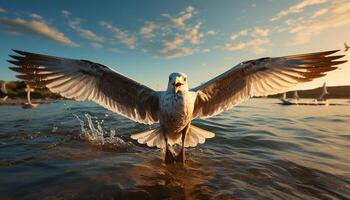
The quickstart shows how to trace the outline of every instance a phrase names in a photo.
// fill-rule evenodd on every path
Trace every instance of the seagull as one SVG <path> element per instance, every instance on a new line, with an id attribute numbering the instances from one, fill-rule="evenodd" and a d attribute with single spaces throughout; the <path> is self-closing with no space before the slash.
<path id="1" fill-rule="evenodd" d="M 141 144 L 145 144 L 149 147 L 163 148 L 165 164 L 185 163 L 185 147 L 194 147 L 205 142 L 206 139 L 214 137 L 214 133 L 195 126 L 191 123 L 193 119 L 211 117 L 229 109 L 252 97 L 264 96 L 284 92 L 299 83 L 307 82 L 325 75 L 329 71 L 337 69 L 336 65 L 348 62 L 344 60 L 338 60 L 345 55 L 333 55 L 340 50 L 328 51 L 280 57 L 268 57 L 242 62 L 220 75 L 190 90 L 188 83 L 189 79 L 185 73 L 171 73 L 168 78 L 167 90 L 163 91 L 156 91 L 138 82 L 119 73 L 104 65 L 87 60 L 74 59 L 44 55 L 17 50 L 13 50 L 17 55 L 9 55 L 12 59 L 7 61 L 17 66 L 9 68 L 19 73 L 16 77 L 23 80 L 28 84 L 34 87 L 46 87 L 53 92 L 58 93 L 67 98 L 71 98 L 79 101 L 86 100 L 91 100 L 110 110 L 137 122 L 147 124 L 159 124 L 155 128 L 131 135 L 131 138 L 136 140 Z M 174 152 L 173 145 L 181 145 L 179 152 Z"/>
<path id="2" fill-rule="evenodd" d="M 347 43 L 344 43 L 344 48 L 345 46 L 344 52 L 347 52 L 350 48 L 350 46 L 347 45 Z"/>
<path id="3" fill-rule="evenodd" d="M 33 90 L 35 89 L 30 88 L 29 84 L 27 84 L 26 87 L 25 91 L 27 92 L 27 103 L 26 103 L 21 107 L 24 109 L 30 109 L 35 108 L 39 105 L 37 104 L 33 104 L 31 101 L 31 92 L 35 91 Z"/>
<path id="4" fill-rule="evenodd" d="M 1 88 L 0 89 L 2 93 L 6 95 L 5 97 L 0 98 L 1 101 L 6 101 L 8 98 L 9 97 L 5 94 L 8 94 L 6 87 L 7 82 L 6 81 L 2 81 L 4 82 L 1 82 Z"/>

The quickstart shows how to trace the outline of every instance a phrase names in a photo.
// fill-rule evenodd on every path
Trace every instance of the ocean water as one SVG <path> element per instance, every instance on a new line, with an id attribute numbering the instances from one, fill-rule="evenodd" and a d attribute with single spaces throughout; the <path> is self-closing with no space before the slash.
<path id="1" fill-rule="evenodd" d="M 57 101 L 50 104 L 40 105 L 37 109 L 25 110 L 18 106 L 0 106 L 0 200 L 22 199 L 180 199 L 350 199 L 350 104 L 345 100 L 330 100 L 345 105 L 331 106 L 280 106 L 277 99 L 252 99 L 226 112 L 205 120 L 195 120 L 194 124 L 202 128 L 216 133 L 216 137 L 208 140 L 203 144 L 196 147 L 187 149 L 187 162 L 185 166 L 175 165 L 166 166 L 162 163 L 160 150 L 141 145 L 130 139 L 130 134 L 148 129 L 151 127 L 133 122 L 90 102 Z"/>

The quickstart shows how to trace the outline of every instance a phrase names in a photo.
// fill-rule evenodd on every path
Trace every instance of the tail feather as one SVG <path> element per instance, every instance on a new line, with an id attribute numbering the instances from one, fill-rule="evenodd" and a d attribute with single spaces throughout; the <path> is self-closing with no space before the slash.
<path id="1" fill-rule="evenodd" d="M 193 125 L 191 125 L 190 129 L 186 136 L 185 141 L 185 147 L 193 147 L 197 146 L 198 142 L 200 144 L 203 144 L 207 138 L 212 138 L 216 135 L 215 134 L 206 130 L 200 128 Z"/>
<path id="2" fill-rule="evenodd" d="M 134 134 L 131 135 L 131 138 L 136 140 L 141 144 L 147 144 L 147 146 L 152 147 L 165 148 L 166 146 L 163 133 L 162 132 L 160 128 L 154 128 L 156 129 L 146 130 L 146 131 Z M 185 141 L 185 147 L 194 147 L 198 145 L 199 144 L 203 144 L 207 138 L 211 138 L 215 136 L 215 134 L 206 130 L 200 128 L 193 125 L 192 124 L 186 136 Z M 175 139 L 168 138 L 168 141 L 169 145 L 177 144 L 181 145 L 181 136 L 179 133 L 179 137 Z"/>
<path id="3" fill-rule="evenodd" d="M 157 128 L 153 129 L 131 135 L 131 138 L 136 140 L 141 144 L 147 144 L 147 146 L 152 147 L 156 146 L 156 147 L 160 148 L 164 148 L 165 146 L 165 142 L 164 137 L 160 129 L 161 128 Z"/>

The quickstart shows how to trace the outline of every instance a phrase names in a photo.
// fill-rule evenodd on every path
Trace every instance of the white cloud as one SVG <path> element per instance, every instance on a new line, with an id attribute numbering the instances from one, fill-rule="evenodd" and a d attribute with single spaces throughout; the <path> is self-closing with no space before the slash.
<path id="1" fill-rule="evenodd" d="M 230 40 L 233 41 L 237 39 L 238 37 L 247 35 L 248 34 L 248 30 L 244 29 L 246 30 L 241 30 L 240 32 L 236 33 L 232 33 L 230 37 Z"/>
<path id="2" fill-rule="evenodd" d="M 147 24 L 140 29 L 141 35 L 145 38 L 149 37 L 149 33 L 157 35 L 158 36 L 151 39 L 153 40 L 147 40 L 147 44 L 143 45 L 142 51 L 147 52 L 155 52 L 159 56 L 163 56 L 167 58 L 174 58 L 182 56 L 187 56 L 192 54 L 196 52 L 200 52 L 199 48 L 194 46 L 201 44 L 203 39 L 205 35 L 215 35 L 218 33 L 214 30 L 210 30 L 206 32 L 202 32 L 201 29 L 203 24 L 199 19 L 192 20 L 195 13 L 195 9 L 191 6 L 187 6 L 184 10 L 173 16 L 169 14 L 161 14 L 161 16 L 166 17 L 166 20 L 160 20 L 156 22 L 157 28 L 156 26 L 157 33 L 154 32 L 155 25 Z"/>
<path id="3" fill-rule="evenodd" d="M 33 14 L 30 14 L 30 18 L 31 17 L 36 20 L 43 20 L 43 17 L 35 13 L 31 13 Z"/>
<path id="4" fill-rule="evenodd" d="M 305 8 L 310 6 L 322 4 L 327 2 L 330 0 L 302 0 L 302 1 L 290 7 L 286 10 L 283 10 L 278 13 L 278 14 L 271 18 L 270 17 L 270 21 L 274 21 L 279 19 L 290 14 L 295 13 L 299 13 L 303 11 L 304 9 Z"/>
<path id="5" fill-rule="evenodd" d="M 115 27 L 111 24 L 107 22 L 101 20 L 100 25 L 103 27 L 107 30 L 114 34 L 114 36 L 118 41 L 119 43 L 123 44 L 128 47 L 132 49 L 135 48 L 136 44 L 136 37 L 132 35 L 129 35 L 129 33 L 127 31 L 119 29 L 120 28 Z"/>
<path id="6" fill-rule="evenodd" d="M 0 13 L 7 13 L 7 12 L 4 8 L 0 7 Z"/>
<path id="7" fill-rule="evenodd" d="M 205 33 L 208 35 L 209 35 L 213 36 L 218 34 L 218 32 L 214 30 L 210 30 Z"/>
<path id="8" fill-rule="evenodd" d="M 288 28 L 289 33 L 294 34 L 294 39 L 287 44 L 290 46 L 300 45 L 310 42 L 311 38 L 319 34 L 324 30 L 336 28 L 341 27 L 345 27 L 350 25 L 350 1 L 345 1 L 339 0 L 341 1 L 333 1 L 329 7 L 328 11 L 316 18 L 312 16 L 310 19 L 301 19 L 297 20 L 292 24 Z"/>
<path id="9" fill-rule="evenodd" d="M 169 17 L 172 22 L 179 28 L 181 29 L 185 29 L 186 27 L 185 21 L 191 19 L 193 16 L 194 8 L 192 6 L 188 6 L 185 10 L 185 11 L 180 12 L 180 15 L 177 17 L 172 17 L 169 15 L 165 14 L 164 16 L 165 16 Z"/>
<path id="10" fill-rule="evenodd" d="M 92 41 L 101 42 L 105 39 L 101 36 L 98 36 L 97 34 L 90 30 L 82 28 L 80 25 L 80 20 L 78 19 L 74 20 L 69 20 L 68 24 L 69 24 L 70 27 L 78 33 L 78 34 L 86 39 L 90 40 Z"/>
<path id="11" fill-rule="evenodd" d="M 263 29 L 259 27 L 256 27 L 253 32 L 252 31 L 253 36 L 260 37 L 267 37 L 269 34 L 269 29 Z"/>
<path id="12" fill-rule="evenodd" d="M 164 56 L 168 58 L 173 58 L 191 55 L 192 54 L 195 52 L 195 49 L 186 47 L 182 47 L 183 42 L 184 44 L 185 39 L 184 37 L 180 35 L 176 35 L 172 40 L 163 42 L 163 46 L 158 52 L 159 55 Z"/>
<path id="13" fill-rule="evenodd" d="M 43 22 L 34 20 L 32 21 L 27 21 L 20 18 L 12 19 L 1 17 L 0 20 L 0 30 L 3 32 L 13 33 L 20 34 L 33 35 L 52 40 L 66 45 L 78 47 L 76 46 L 80 46 L 72 41 L 61 32 L 60 32 L 54 28 L 49 26 Z"/>
<path id="14" fill-rule="evenodd" d="M 154 32 L 153 34 L 154 29 L 158 26 L 153 22 L 150 22 L 141 27 L 139 33 L 140 31 L 141 36 L 147 39 L 149 39 L 155 36 Z"/>
<path id="15" fill-rule="evenodd" d="M 164 48 L 160 49 L 160 53 L 165 54 L 169 51 L 177 48 L 181 45 L 182 45 L 185 40 L 182 36 L 178 35 L 174 37 L 173 40 L 169 41 L 164 41 L 163 46 L 163 47 Z"/>
<path id="16" fill-rule="evenodd" d="M 313 14 L 311 18 L 316 18 L 325 14 L 328 12 L 328 8 L 324 8 L 322 9 L 321 9 L 317 11 Z"/>
<path id="17" fill-rule="evenodd" d="M 195 26 L 191 27 L 188 27 L 188 31 L 186 35 L 185 34 L 185 38 L 189 40 L 192 44 L 200 44 L 201 42 L 201 38 L 205 35 L 199 31 L 200 28 L 202 23 L 200 22 L 198 22 Z"/>
<path id="18" fill-rule="evenodd" d="M 226 43 L 224 46 L 224 50 L 225 49 L 229 51 L 234 51 L 246 48 L 247 45 L 245 44 L 247 43 L 241 42 L 237 44 L 234 44 L 236 45 L 230 43 Z"/>
<path id="19" fill-rule="evenodd" d="M 71 13 L 67 10 L 62 10 L 61 12 L 64 17 L 68 17 L 70 14 Z"/>
<path id="20" fill-rule="evenodd" d="M 255 28 L 247 30 L 248 29 L 241 30 L 241 31 L 237 33 L 233 33 L 230 37 L 230 42 L 226 43 L 223 47 L 223 49 L 225 49 L 229 51 L 236 51 L 244 49 L 248 49 L 254 53 L 255 54 L 261 54 L 265 52 L 266 50 L 261 46 L 268 43 L 269 41 L 268 37 L 270 32 L 270 30 L 268 29 L 264 29 L 259 27 L 255 27 Z M 245 41 L 235 42 L 240 37 L 244 37 L 249 37 L 249 39 Z"/>
<path id="21" fill-rule="evenodd" d="M 92 42 L 91 45 L 93 47 L 97 49 L 99 49 L 103 47 L 102 44 L 96 42 Z"/>

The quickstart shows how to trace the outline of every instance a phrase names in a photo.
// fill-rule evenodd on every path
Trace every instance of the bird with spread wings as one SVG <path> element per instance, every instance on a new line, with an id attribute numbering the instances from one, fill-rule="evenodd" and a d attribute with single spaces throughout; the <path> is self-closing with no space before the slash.
<path id="1" fill-rule="evenodd" d="M 335 55 L 338 50 L 280 57 L 267 57 L 243 62 L 224 73 L 193 89 L 189 89 L 187 75 L 183 73 L 170 73 L 167 90 L 163 91 L 156 91 L 121 74 L 104 65 L 85 60 L 73 59 L 50 56 L 15 50 L 16 55 L 9 55 L 13 59 L 8 61 L 16 66 L 9 69 L 19 73 L 18 78 L 23 80 L 32 87 L 46 87 L 53 92 L 58 93 L 67 98 L 71 98 L 79 101 L 86 100 L 91 100 L 110 110 L 137 122 L 147 124 L 159 123 L 156 128 L 131 135 L 137 141 L 150 147 L 157 147 L 165 150 L 165 156 L 164 160 L 166 164 L 177 163 L 185 163 L 185 147 L 194 147 L 198 144 L 204 143 L 206 139 L 214 137 L 214 133 L 192 125 L 191 121 L 196 118 L 207 118 L 225 111 L 250 98 L 285 92 L 291 87 L 299 83 L 306 82 L 324 76 L 327 72 L 337 69 L 337 65 L 344 64 L 346 60 L 339 60 L 344 55 Z M 181 145 L 181 150 L 177 153 L 171 148 L 175 144 Z"/>

